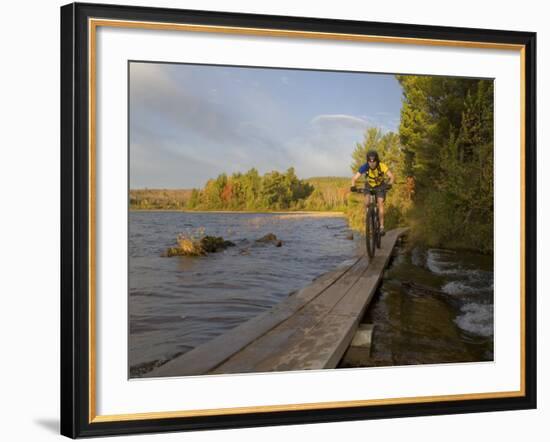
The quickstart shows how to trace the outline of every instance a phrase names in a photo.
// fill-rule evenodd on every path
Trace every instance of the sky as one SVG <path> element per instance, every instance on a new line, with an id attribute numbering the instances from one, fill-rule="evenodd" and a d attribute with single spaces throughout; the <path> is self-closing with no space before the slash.
<path id="1" fill-rule="evenodd" d="M 384 131 L 398 131 L 402 92 L 394 75 L 361 73 L 158 63 L 130 62 L 129 128 L 130 146 L 130 188 L 182 188 L 203 187 L 207 180 L 223 173 L 245 172 L 254 166 L 261 174 L 274 170 L 283 171 L 293 166 L 299 178 L 322 176 L 351 176 L 351 154 L 369 127 L 378 127 Z"/>

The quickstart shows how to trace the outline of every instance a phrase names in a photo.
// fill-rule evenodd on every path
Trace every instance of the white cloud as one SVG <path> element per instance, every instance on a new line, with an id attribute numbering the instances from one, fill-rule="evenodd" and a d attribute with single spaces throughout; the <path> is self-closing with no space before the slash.
<path id="1" fill-rule="evenodd" d="M 351 129 L 359 129 L 364 130 L 370 125 L 367 119 L 362 118 L 350 115 L 342 114 L 324 114 L 314 117 L 311 121 L 311 123 L 317 125 L 327 125 Z"/>
<path id="2" fill-rule="evenodd" d="M 371 127 L 376 127 L 380 129 L 384 132 L 397 131 L 400 121 L 400 116 L 387 112 L 377 112 L 372 116 L 361 116 L 369 121 Z"/>

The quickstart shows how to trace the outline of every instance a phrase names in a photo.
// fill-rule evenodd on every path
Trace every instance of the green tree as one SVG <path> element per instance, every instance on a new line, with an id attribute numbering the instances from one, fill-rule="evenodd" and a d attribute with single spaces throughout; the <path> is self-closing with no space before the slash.
<path id="1" fill-rule="evenodd" d="M 194 189 L 189 192 L 188 208 L 198 208 L 206 210 L 301 210 L 307 208 L 314 210 L 332 210 L 337 208 L 341 210 L 346 198 L 343 192 L 342 181 L 346 183 L 345 189 L 350 181 L 346 178 L 325 178 L 317 179 L 314 183 L 319 183 L 320 189 L 316 189 L 316 184 L 311 183 L 307 180 L 299 179 L 293 166 L 284 172 L 272 171 L 261 176 L 255 168 L 251 169 L 245 173 L 236 172 L 231 175 L 221 174 L 215 179 L 209 179 L 202 190 Z"/>
<path id="2" fill-rule="evenodd" d="M 492 250 L 493 203 L 493 86 L 492 80 L 482 80 L 439 77 L 397 76 L 403 88 L 403 102 L 399 135 L 404 148 L 403 173 L 414 175 L 416 180 L 416 197 L 414 209 L 410 211 L 408 220 L 420 237 L 429 244 L 463 247 L 486 251 Z"/>
<path id="3" fill-rule="evenodd" d="M 379 150 L 383 136 L 381 129 L 375 127 L 371 127 L 366 131 L 364 135 L 364 139 L 362 143 L 356 143 L 356 147 L 352 154 L 352 163 L 351 165 L 352 173 L 356 173 L 361 165 L 365 163 L 366 159 L 366 155 L 369 150 Z"/>
<path id="4" fill-rule="evenodd" d="M 292 199 L 292 193 L 286 182 L 284 175 L 276 171 L 273 171 L 264 175 L 262 181 L 262 185 L 260 193 L 262 206 L 268 209 L 284 209 L 289 207 L 290 202 Z"/>
<path id="5" fill-rule="evenodd" d="M 257 208 L 259 204 L 259 197 L 261 186 L 261 178 L 258 172 L 255 168 L 251 168 L 247 173 L 243 175 L 242 179 L 243 185 L 243 190 L 245 197 L 245 207 L 249 210 Z"/>
<path id="6" fill-rule="evenodd" d="M 187 204 L 188 208 L 192 209 L 197 207 L 200 203 L 200 192 L 199 190 L 194 188 L 192 190 L 190 198 Z"/>

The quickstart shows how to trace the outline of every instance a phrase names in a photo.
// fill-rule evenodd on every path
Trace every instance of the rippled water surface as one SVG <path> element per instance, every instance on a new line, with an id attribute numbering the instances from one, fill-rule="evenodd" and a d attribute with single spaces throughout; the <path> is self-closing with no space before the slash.
<path id="1" fill-rule="evenodd" d="M 383 282 L 363 322 L 374 324 L 373 341 L 369 365 L 376 366 L 485 361 L 493 361 L 493 307 L 494 303 L 493 288 L 493 262 L 491 256 L 440 249 L 404 246 L 396 248 L 391 266 L 385 272 Z"/>
<path id="2" fill-rule="evenodd" d="M 347 238 L 350 232 L 345 219 L 340 217 L 314 217 L 290 214 L 145 212 L 130 212 L 129 261 L 129 361 L 131 377 L 137 377 L 163 362 L 187 351 L 242 323 L 269 308 L 322 274 L 342 264 L 357 254 L 358 242 Z M 176 234 L 201 227 L 207 235 L 221 236 L 236 243 L 235 247 L 203 257 L 160 257 L 167 248 L 175 245 Z M 255 242 L 259 238 L 271 232 L 284 242 L 282 247 Z"/>
<path id="3" fill-rule="evenodd" d="M 363 248 L 361 239 L 349 239 L 350 231 L 344 218 L 282 214 L 149 212 L 130 212 L 129 261 L 129 365 L 131 377 L 139 377 L 164 362 L 184 353 L 265 311 L 322 274 L 340 265 L 347 265 Z M 383 282 L 363 321 L 375 325 L 371 358 L 367 365 L 377 366 L 456 362 L 493 361 L 493 265 L 491 256 L 440 249 L 418 247 L 406 243 L 396 248 L 391 266 L 385 271 Z M 160 257 L 166 249 L 174 245 L 178 233 L 203 228 L 207 235 L 221 236 L 236 243 L 235 247 L 203 257 Z M 268 233 L 273 233 L 284 243 L 281 247 L 255 241 Z"/>

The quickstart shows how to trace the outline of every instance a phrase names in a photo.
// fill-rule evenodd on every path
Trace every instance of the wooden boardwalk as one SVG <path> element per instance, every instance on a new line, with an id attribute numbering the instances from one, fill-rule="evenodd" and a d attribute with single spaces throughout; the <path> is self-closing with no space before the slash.
<path id="1" fill-rule="evenodd" d="M 323 275 L 307 286 L 265 312 L 220 336 L 170 361 L 145 375 L 149 377 L 179 376 L 278 371 L 335 368 L 348 347 L 381 279 L 397 240 L 408 229 L 403 228 L 390 231 L 382 238 L 382 247 L 376 251 L 376 255 L 370 262 L 366 255 L 359 257 L 348 267 L 335 270 Z"/>

